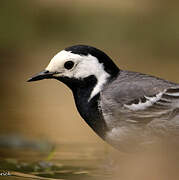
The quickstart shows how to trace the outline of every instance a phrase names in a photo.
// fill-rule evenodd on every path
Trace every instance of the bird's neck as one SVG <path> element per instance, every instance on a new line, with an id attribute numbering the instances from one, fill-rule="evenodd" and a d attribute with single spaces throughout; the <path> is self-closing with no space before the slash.
<path id="1" fill-rule="evenodd" d="M 101 109 L 99 108 L 98 103 L 100 99 L 100 94 L 97 94 L 94 98 L 89 101 L 88 102 L 88 97 L 87 99 L 85 94 L 84 94 L 79 90 L 75 91 L 77 92 L 73 92 L 74 97 L 77 109 L 81 116 L 86 122 L 100 137 L 104 138 L 107 131 L 107 127 L 102 115 Z"/>
<path id="2" fill-rule="evenodd" d="M 97 86 L 98 82 L 97 78 L 94 76 L 90 76 L 82 80 L 70 79 L 66 78 L 60 79 L 59 80 L 63 82 L 72 90 L 77 108 L 81 116 L 86 122 L 100 137 L 104 138 L 105 134 L 107 130 L 107 127 L 102 115 L 101 111 L 98 105 L 98 103 L 100 99 L 100 92 L 97 92 L 91 99 L 91 93 L 95 90 L 93 89 Z"/>

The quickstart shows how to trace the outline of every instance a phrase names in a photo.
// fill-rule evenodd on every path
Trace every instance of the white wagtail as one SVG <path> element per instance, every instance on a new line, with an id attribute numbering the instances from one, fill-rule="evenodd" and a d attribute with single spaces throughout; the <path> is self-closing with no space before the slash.
<path id="1" fill-rule="evenodd" d="M 81 116 L 92 129 L 102 138 L 110 144 L 120 149 L 128 150 L 131 143 L 137 145 L 150 142 L 152 136 L 163 138 L 174 134 L 173 138 L 177 137 L 179 124 L 179 84 L 174 83 L 149 75 L 119 69 L 110 58 L 105 53 L 98 49 L 90 46 L 82 45 L 76 45 L 67 48 L 61 51 L 53 57 L 46 69 L 32 77 L 27 81 L 35 81 L 45 79 L 56 79 L 64 83 L 72 90 L 76 105 L 77 108 Z"/>

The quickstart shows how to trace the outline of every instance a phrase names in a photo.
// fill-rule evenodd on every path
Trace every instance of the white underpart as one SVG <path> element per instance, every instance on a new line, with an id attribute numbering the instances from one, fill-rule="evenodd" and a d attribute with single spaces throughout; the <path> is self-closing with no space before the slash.
<path id="1" fill-rule="evenodd" d="M 53 57 L 46 69 L 47 70 L 51 72 L 58 72 L 59 74 L 54 75 L 57 76 L 65 76 L 71 78 L 82 79 L 87 77 L 91 75 L 94 75 L 97 79 L 97 83 L 93 90 L 92 91 L 89 99 L 87 100 L 89 101 L 91 99 L 102 90 L 103 86 L 107 81 L 108 77 L 110 76 L 104 69 L 104 67 L 102 63 L 99 63 L 98 59 L 90 54 L 86 56 L 84 55 L 75 54 L 69 51 L 61 50 L 63 51 L 61 51 Z M 67 62 L 68 61 L 73 61 L 75 64 L 73 68 L 69 70 L 65 69 L 64 66 L 65 62 Z"/>
<path id="2" fill-rule="evenodd" d="M 124 106 L 129 109 L 132 110 L 136 111 L 137 110 L 143 110 L 151 106 L 156 102 L 161 99 L 161 98 L 163 94 L 163 92 L 158 93 L 155 97 L 149 97 L 145 96 L 145 98 L 148 100 L 145 102 L 138 101 L 140 102 L 137 104 L 126 105 L 126 103 Z"/>

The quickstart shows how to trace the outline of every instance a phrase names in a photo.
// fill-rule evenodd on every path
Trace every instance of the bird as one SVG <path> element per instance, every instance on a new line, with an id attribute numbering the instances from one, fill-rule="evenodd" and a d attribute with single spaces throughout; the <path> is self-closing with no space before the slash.
<path id="1" fill-rule="evenodd" d="M 78 112 L 85 121 L 99 137 L 117 149 L 123 151 L 131 151 L 141 149 L 143 145 L 154 143 L 156 140 L 168 138 L 171 140 L 178 138 L 179 122 L 179 84 L 151 75 L 120 69 L 106 53 L 99 49 L 88 45 L 73 45 L 62 50 L 53 57 L 48 65 L 44 70 L 28 79 L 28 82 L 46 79 L 55 79 L 65 84 L 71 89 Z"/>

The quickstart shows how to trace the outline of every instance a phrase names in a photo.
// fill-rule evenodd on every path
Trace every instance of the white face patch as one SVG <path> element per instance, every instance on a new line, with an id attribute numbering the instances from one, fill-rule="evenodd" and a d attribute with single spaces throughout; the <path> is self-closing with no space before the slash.
<path id="1" fill-rule="evenodd" d="M 91 55 L 90 54 L 86 56 L 84 55 L 75 54 L 69 51 L 61 50 L 63 51 L 61 51 L 53 57 L 46 69 L 47 70 L 51 72 L 55 72 L 59 73 L 54 75 L 57 77 L 61 77 L 62 76 L 66 77 L 79 79 L 83 79 L 89 76 L 94 75 L 97 79 L 97 83 L 92 92 L 91 93 L 89 100 L 102 90 L 103 85 L 106 83 L 107 79 L 110 75 L 104 70 L 104 68 L 103 64 L 98 62 L 97 58 Z M 68 61 L 73 61 L 74 63 L 74 67 L 71 69 L 65 69 L 64 64 Z"/>

